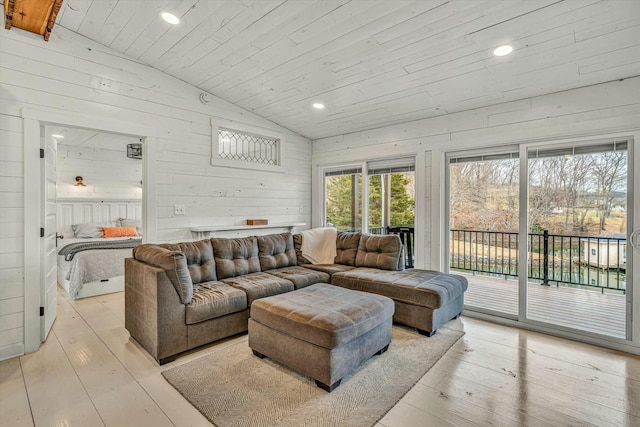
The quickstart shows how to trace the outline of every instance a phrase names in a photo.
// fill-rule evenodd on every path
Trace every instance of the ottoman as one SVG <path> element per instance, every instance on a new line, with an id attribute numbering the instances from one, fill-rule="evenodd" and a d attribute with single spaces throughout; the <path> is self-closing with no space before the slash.
<path id="1" fill-rule="evenodd" d="M 268 357 L 289 368 L 315 379 L 318 386 L 329 392 L 339 385 L 342 378 L 353 371 L 372 356 L 386 351 L 391 341 L 392 318 L 394 313 L 393 300 L 384 296 L 346 289 L 327 284 L 321 283 L 290 292 L 256 300 L 251 306 L 250 317 L 248 325 L 249 345 L 255 355 L 262 358 Z"/>

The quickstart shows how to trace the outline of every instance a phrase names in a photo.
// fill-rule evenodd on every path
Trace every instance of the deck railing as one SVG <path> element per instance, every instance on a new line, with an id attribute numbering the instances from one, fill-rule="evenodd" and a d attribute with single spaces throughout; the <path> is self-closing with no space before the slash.
<path id="1" fill-rule="evenodd" d="M 626 292 L 626 238 L 549 234 L 546 230 L 541 233 L 528 233 L 528 278 L 537 281 L 544 285 L 556 284 L 570 286 L 589 287 Z M 508 277 L 517 277 L 519 264 L 518 241 L 518 233 L 480 230 L 450 230 L 450 269 L 469 271 Z"/>

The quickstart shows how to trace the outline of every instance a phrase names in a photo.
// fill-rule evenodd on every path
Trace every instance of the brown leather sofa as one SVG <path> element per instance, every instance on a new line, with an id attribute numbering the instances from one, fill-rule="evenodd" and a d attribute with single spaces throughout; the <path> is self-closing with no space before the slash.
<path id="1" fill-rule="evenodd" d="M 125 326 L 131 336 L 141 344 L 159 364 L 167 363 L 183 352 L 247 330 L 250 306 L 254 300 L 303 288 L 315 283 L 330 283 L 338 286 L 380 294 L 393 298 L 395 305 L 394 321 L 408 325 L 429 336 L 441 325 L 460 314 L 463 308 L 463 295 L 468 283 L 464 277 L 424 270 L 404 270 L 403 251 L 398 235 L 383 236 L 338 232 L 335 263 L 322 265 L 309 264 L 300 253 L 301 235 L 286 233 L 240 238 L 216 238 L 173 244 L 144 244 L 133 249 L 133 257 L 125 260 Z"/>

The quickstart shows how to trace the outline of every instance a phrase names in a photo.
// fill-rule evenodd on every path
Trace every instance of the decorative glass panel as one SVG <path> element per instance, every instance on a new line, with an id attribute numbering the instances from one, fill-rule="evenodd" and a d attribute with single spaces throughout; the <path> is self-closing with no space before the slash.
<path id="1" fill-rule="evenodd" d="M 238 131 L 220 127 L 218 134 L 218 153 L 220 158 L 258 164 L 278 166 L 280 163 L 279 154 L 279 149 L 280 139 L 246 133 Z"/>

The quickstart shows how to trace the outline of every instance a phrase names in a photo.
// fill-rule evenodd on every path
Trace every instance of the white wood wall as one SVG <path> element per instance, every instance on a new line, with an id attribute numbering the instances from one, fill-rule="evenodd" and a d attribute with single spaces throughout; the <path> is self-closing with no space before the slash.
<path id="1" fill-rule="evenodd" d="M 106 200 L 100 201 L 92 201 L 88 200 L 82 201 L 68 200 L 58 200 L 57 206 L 56 229 L 57 233 L 65 237 L 73 237 L 72 225 L 86 223 L 96 223 L 113 222 L 120 218 L 142 220 L 142 207 L 140 202 Z"/>
<path id="2" fill-rule="evenodd" d="M 310 176 L 311 142 L 304 138 L 240 108 L 212 96 L 206 105 L 200 102 L 198 89 L 128 58 L 108 48 L 90 41 L 61 27 L 57 27 L 47 44 L 40 36 L 16 29 L 0 31 L 0 222 L 0 360 L 24 353 L 24 302 L 25 288 L 24 277 L 24 227 L 39 227 L 39 224 L 24 224 L 23 200 L 24 182 L 23 129 L 21 110 L 25 108 L 54 112 L 69 111 L 146 125 L 154 131 L 150 138 L 156 145 L 157 157 L 148 168 L 158 186 L 150 190 L 157 203 L 155 235 L 158 241 L 176 241 L 192 239 L 189 226 L 241 224 L 246 218 L 266 218 L 275 223 L 294 222 L 310 222 Z M 239 171 L 211 166 L 211 117 L 240 122 L 282 133 L 286 136 L 285 155 L 289 164 L 285 173 Z M 173 207 L 177 204 L 186 206 L 186 215 L 175 217 Z"/>
<path id="3" fill-rule="evenodd" d="M 640 129 L 640 77 L 628 79 L 476 109 L 444 116 L 317 140 L 313 141 L 313 156 L 315 205 L 312 224 L 319 227 L 322 220 L 322 185 L 318 167 L 370 159 L 399 157 L 410 154 L 417 154 L 416 183 L 416 195 L 424 195 L 424 201 L 417 196 L 416 205 L 416 226 L 417 266 L 428 268 L 441 269 L 443 241 L 440 233 L 443 228 L 442 208 L 444 201 L 444 153 L 448 151 L 488 147 L 530 141 L 550 141 L 566 138 Z M 640 171 L 640 165 L 635 165 L 635 170 Z M 424 167 L 418 166 L 424 158 Z"/>
<path id="4" fill-rule="evenodd" d="M 125 151 L 84 147 L 74 147 L 59 145 L 57 160 L 57 177 L 56 194 L 58 199 L 90 199 L 103 200 L 107 199 L 130 200 L 140 200 L 142 191 L 142 160 L 127 158 Z M 86 186 L 81 188 L 75 186 L 75 176 L 82 176 Z"/>

